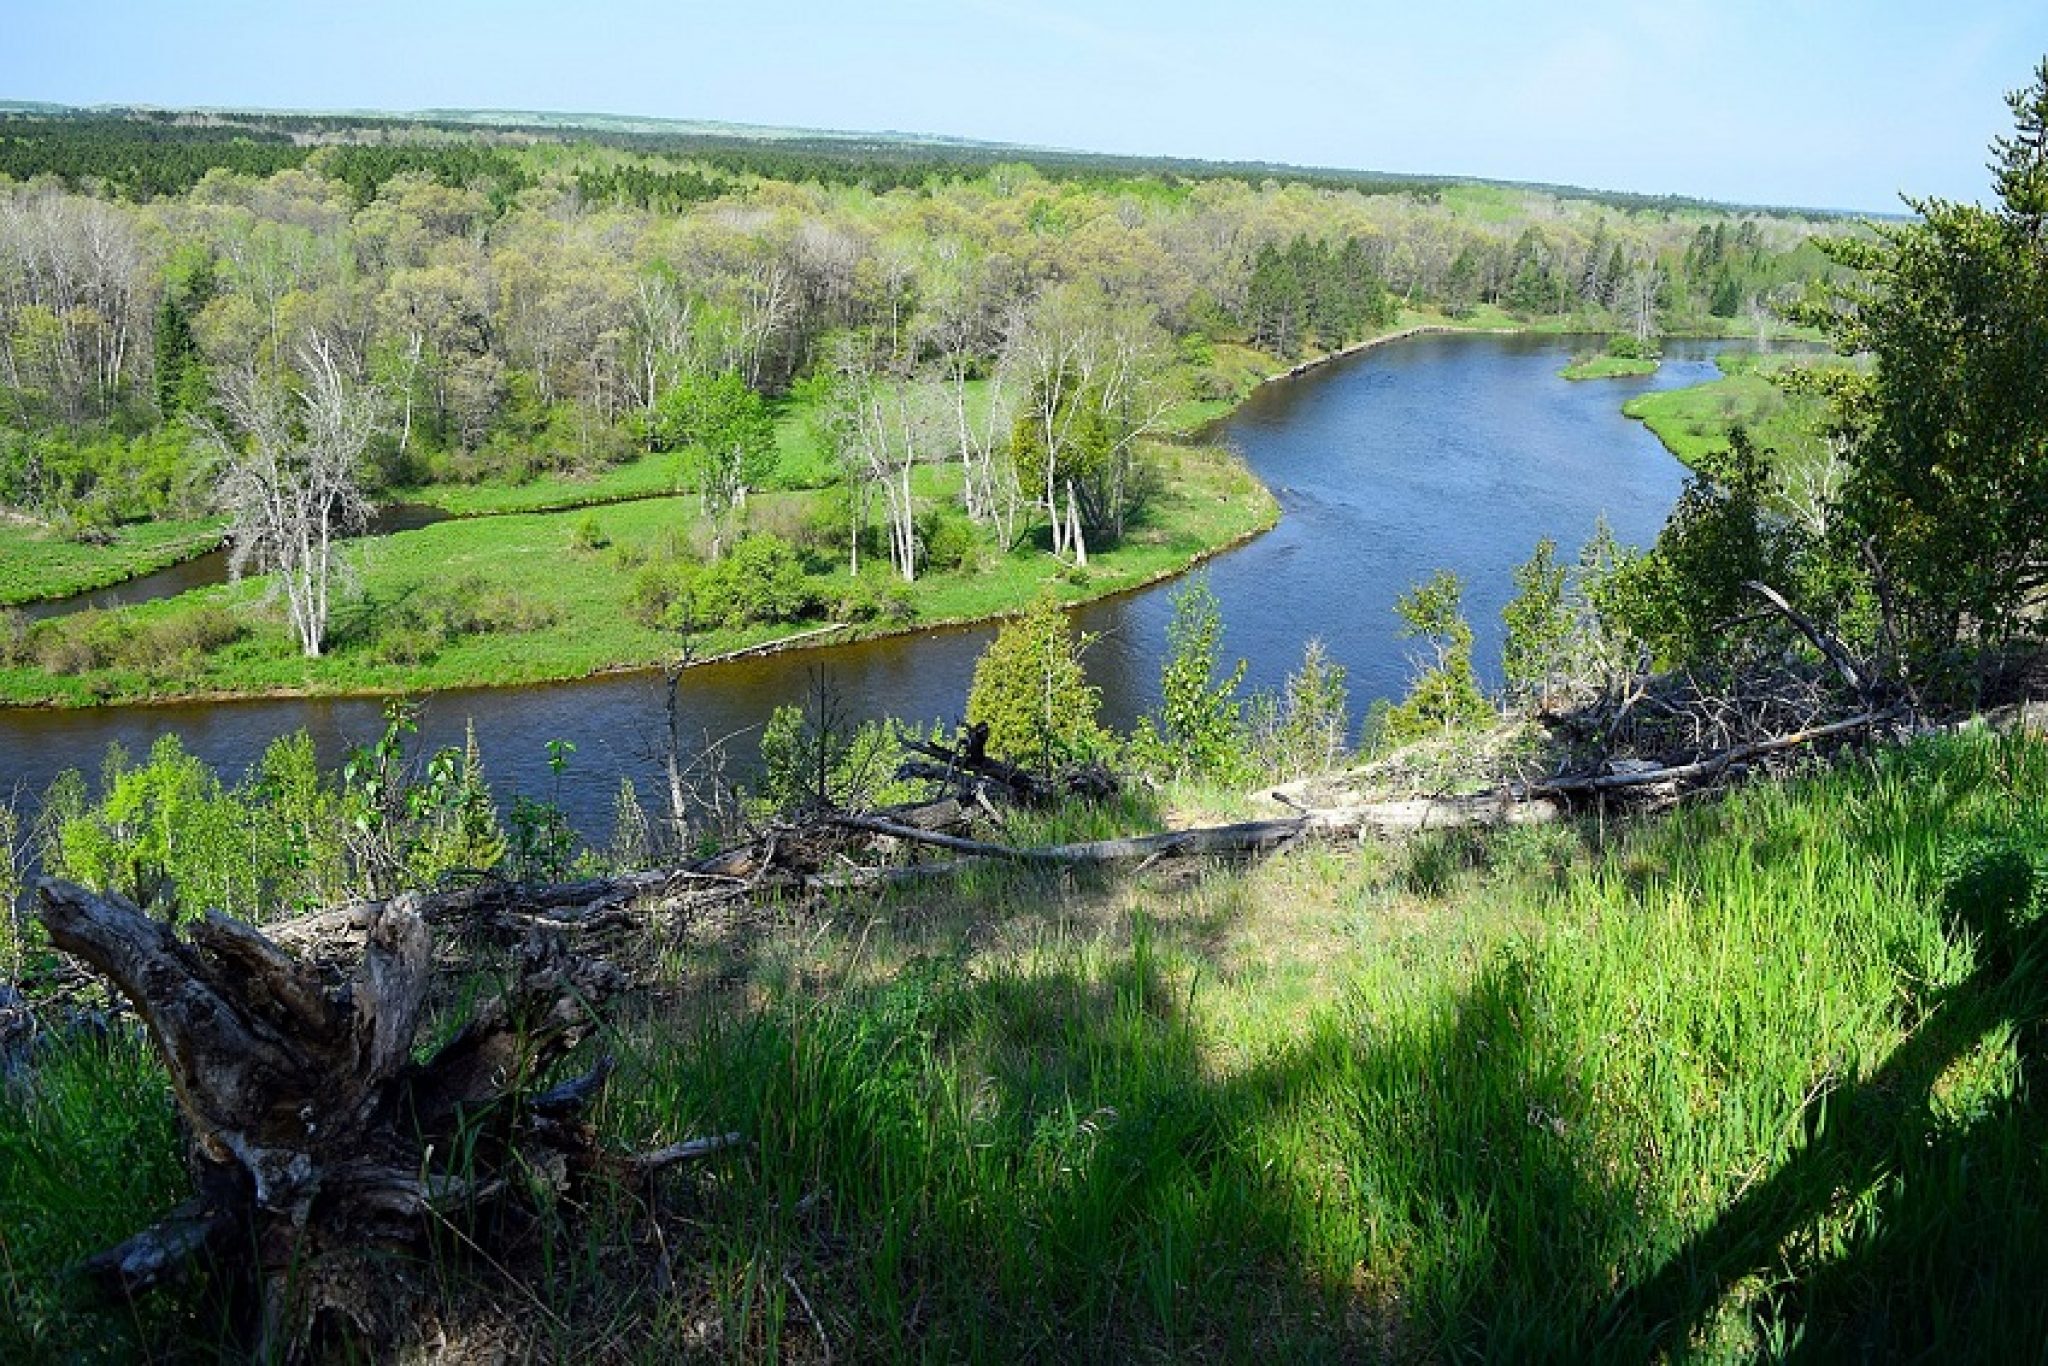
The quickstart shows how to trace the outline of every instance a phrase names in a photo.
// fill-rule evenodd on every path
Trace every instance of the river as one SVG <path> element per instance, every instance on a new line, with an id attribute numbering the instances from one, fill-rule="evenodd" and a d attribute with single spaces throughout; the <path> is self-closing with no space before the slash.
<path id="1" fill-rule="evenodd" d="M 1684 471 L 1645 428 L 1621 415 L 1620 404 L 1635 392 L 1696 384 L 1717 375 L 1710 356 L 1722 343 L 1673 342 L 1654 377 L 1570 383 L 1556 376 L 1582 338 L 1436 334 L 1404 339 L 1264 387 L 1218 428 L 1277 495 L 1284 511 L 1277 529 L 1212 561 L 1206 572 L 1223 609 L 1225 655 L 1249 659 L 1248 688 L 1278 688 L 1313 636 L 1348 670 L 1354 716 L 1373 698 L 1399 696 L 1411 666 L 1391 609 L 1396 595 L 1440 566 L 1463 576 L 1482 672 L 1498 661 L 1499 611 L 1511 594 L 1510 570 L 1547 534 L 1570 556 L 1604 514 L 1623 542 L 1649 543 L 1683 483 Z M 558 797 L 579 829 L 602 841 L 622 773 L 654 799 L 664 694 L 659 676 L 634 673 L 564 684 L 434 694 L 423 703 L 418 741 L 425 747 L 459 743 L 473 722 L 495 789 L 541 796 L 554 790 L 545 744 L 559 738 L 575 745 Z M 688 671 L 680 688 L 681 715 L 691 736 L 732 737 L 735 768 L 745 768 L 759 726 L 778 703 L 801 701 L 815 676 L 828 676 L 849 716 L 957 720 L 973 667 L 993 628 L 980 626 L 748 659 Z M 232 779 L 276 736 L 306 728 L 327 763 L 381 731 L 381 699 L 281 700 L 70 710 L 0 708 L 0 797 L 32 798 L 65 766 L 95 772 L 110 742 L 139 757 L 166 731 Z M 1166 584 L 1078 610 L 1080 627 L 1099 636 L 1086 658 L 1111 722 L 1124 727 L 1154 704 L 1173 587 Z"/>

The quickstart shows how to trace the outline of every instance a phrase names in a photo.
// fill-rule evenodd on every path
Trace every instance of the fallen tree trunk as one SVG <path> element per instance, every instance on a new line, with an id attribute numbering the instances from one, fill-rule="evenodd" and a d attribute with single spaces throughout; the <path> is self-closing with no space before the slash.
<path id="1" fill-rule="evenodd" d="M 822 888 L 847 888 L 945 875 L 982 860 L 1072 867 L 1158 860 L 1173 857 L 1254 857 L 1283 849 L 1303 839 L 1337 837 L 1371 830 L 1394 834 L 1478 824 L 1542 823 L 1558 818 L 1562 808 L 1545 798 L 1528 799 L 1502 794 L 1459 798 L 1417 799 L 1302 812 L 1296 816 L 1060 845 L 1022 848 L 920 831 L 873 817 L 844 815 L 833 818 L 842 825 L 958 853 L 964 858 L 942 863 L 822 874 L 806 879 L 806 885 Z"/>
<path id="2" fill-rule="evenodd" d="M 152 1031 L 191 1133 L 197 1193 L 156 1225 L 88 1261 L 85 1270 L 109 1290 L 135 1296 L 171 1279 L 203 1251 L 254 1280 L 261 1292 L 255 1352 L 265 1360 L 329 1339 L 388 1345 L 408 1323 L 416 1277 L 408 1276 L 432 1222 L 449 1211 L 578 1172 L 638 1173 L 634 1160 L 608 1157 L 578 1116 L 603 1083 L 610 1064 L 547 1092 L 527 1093 L 591 1026 L 591 1007 L 623 982 L 616 970 L 537 939 L 523 951 L 516 978 L 423 1063 L 412 1059 L 432 974 L 430 934 L 419 896 L 404 896 L 363 909 L 360 965 L 339 987 L 251 927 L 216 914 L 194 924 L 187 939 L 120 898 L 46 878 L 39 883 L 40 917 L 54 945 L 82 959 L 110 979 Z M 657 1155 L 656 1165 L 699 1153 Z"/>
<path id="3" fill-rule="evenodd" d="M 898 776 L 923 779 L 953 788 L 965 802 L 976 800 L 977 794 L 991 791 L 1019 805 L 1040 806 L 1069 795 L 1098 800 L 1114 795 L 1118 787 L 1116 777 L 1100 766 L 1090 765 L 1051 775 L 1041 775 L 985 754 L 987 726 L 970 727 L 964 742 L 955 749 L 936 742 L 906 741 L 906 748 L 934 762 L 908 761 L 900 767 Z"/>

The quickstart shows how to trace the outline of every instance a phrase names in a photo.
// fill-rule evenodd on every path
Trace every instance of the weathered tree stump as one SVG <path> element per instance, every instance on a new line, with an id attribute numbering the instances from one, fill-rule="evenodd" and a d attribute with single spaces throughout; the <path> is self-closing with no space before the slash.
<path id="1" fill-rule="evenodd" d="M 416 1304 L 418 1258 L 434 1223 L 451 1212 L 595 1169 L 625 1173 L 681 1159 L 666 1152 L 636 1162 L 605 1157 L 579 1113 L 603 1084 L 609 1065 L 539 1095 L 527 1092 L 590 1027 L 592 1005 L 622 983 L 616 969 L 531 940 L 509 985 L 424 1062 L 413 1062 L 414 1037 L 426 1008 L 432 970 L 430 935 L 414 896 L 367 908 L 363 954 L 351 981 L 334 985 L 250 926 L 215 914 L 195 924 L 186 939 L 121 898 L 46 879 L 39 884 L 40 916 L 55 944 L 100 970 L 130 1000 L 160 1049 L 191 1132 L 197 1193 L 157 1224 L 90 1260 L 84 1269 L 109 1290 L 135 1296 L 174 1278 L 203 1251 L 228 1275 L 252 1279 L 259 1292 L 258 1356 L 296 1355 L 324 1339 L 387 1344 L 400 1334 Z"/>

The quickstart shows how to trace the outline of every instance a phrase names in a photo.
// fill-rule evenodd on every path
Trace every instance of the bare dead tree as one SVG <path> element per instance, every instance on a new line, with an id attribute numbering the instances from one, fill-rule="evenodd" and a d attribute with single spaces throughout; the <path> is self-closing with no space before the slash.
<path id="1" fill-rule="evenodd" d="M 339 578 L 339 540 L 367 523 L 371 509 L 361 487 L 360 462 L 380 422 L 377 394 L 352 380 L 332 345 L 316 333 L 299 349 L 297 374 L 283 381 L 261 375 L 252 367 L 230 372 L 219 387 L 219 399 L 228 427 L 209 426 L 208 437 L 222 462 L 218 497 L 231 518 L 231 572 L 238 576 L 250 566 L 276 574 L 294 632 L 306 657 L 320 657 L 328 628 L 333 591 Z"/>

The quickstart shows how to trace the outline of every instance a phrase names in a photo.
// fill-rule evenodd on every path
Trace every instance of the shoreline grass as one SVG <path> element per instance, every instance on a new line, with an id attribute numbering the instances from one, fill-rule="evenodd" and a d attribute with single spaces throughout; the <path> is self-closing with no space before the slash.
<path id="1" fill-rule="evenodd" d="M 0 521 L 0 608 L 75 596 L 110 587 L 158 571 L 219 547 L 225 524 L 219 518 L 129 524 L 114 530 L 111 544 L 101 545 L 69 539 L 48 530 Z"/>
<path id="2" fill-rule="evenodd" d="M 1657 359 L 1622 357 L 1603 354 L 1574 360 L 1558 372 L 1561 378 L 1571 381 L 1582 381 L 1613 378 L 1646 376 L 1656 373 L 1662 363 Z"/>

